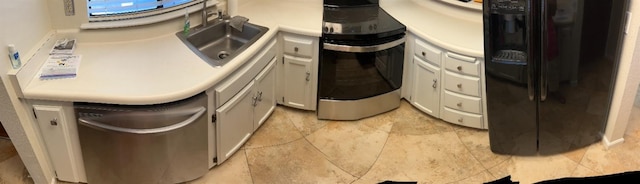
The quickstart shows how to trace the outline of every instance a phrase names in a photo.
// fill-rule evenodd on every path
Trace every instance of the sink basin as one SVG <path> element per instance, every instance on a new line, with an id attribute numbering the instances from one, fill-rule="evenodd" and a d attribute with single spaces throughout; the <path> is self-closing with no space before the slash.
<path id="1" fill-rule="evenodd" d="M 209 64 L 215 67 L 219 67 L 225 64 L 247 48 L 268 31 L 268 28 L 250 23 L 245 23 L 241 31 L 231 27 L 229 21 L 225 20 L 226 21 L 217 21 L 205 27 L 201 27 L 193 28 L 191 33 L 186 35 L 181 31 L 176 34 L 190 49 Z"/>

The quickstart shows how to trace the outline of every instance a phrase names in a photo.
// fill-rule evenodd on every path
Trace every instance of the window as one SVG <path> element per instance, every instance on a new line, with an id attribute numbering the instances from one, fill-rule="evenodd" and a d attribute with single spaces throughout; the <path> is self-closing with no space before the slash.
<path id="1" fill-rule="evenodd" d="M 197 3 L 196 0 L 87 0 L 89 19 L 91 21 L 100 21 L 117 20 L 137 18 L 150 16 L 171 11 Z"/>

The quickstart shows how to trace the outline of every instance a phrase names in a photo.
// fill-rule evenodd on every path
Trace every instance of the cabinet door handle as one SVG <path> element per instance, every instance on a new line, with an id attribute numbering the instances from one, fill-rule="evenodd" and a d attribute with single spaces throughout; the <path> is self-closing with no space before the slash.
<path id="1" fill-rule="evenodd" d="M 432 87 L 435 88 L 437 87 L 437 79 L 433 79 L 433 82 Z"/>
<path id="2" fill-rule="evenodd" d="M 57 126 L 58 125 L 57 118 L 53 118 L 55 119 L 50 120 L 50 124 L 53 126 Z"/>
<path id="3" fill-rule="evenodd" d="M 294 52 L 298 52 L 299 48 L 298 47 L 294 47 Z"/>
<path id="4" fill-rule="evenodd" d="M 456 104 L 458 107 L 462 107 L 462 103 L 460 102 Z"/>
<path id="5" fill-rule="evenodd" d="M 462 88 L 462 84 L 457 84 L 458 89 L 459 88 Z"/>
<path id="6" fill-rule="evenodd" d="M 304 80 L 309 81 L 310 81 L 310 72 L 306 72 L 306 79 Z"/>
<path id="7" fill-rule="evenodd" d="M 460 123 L 464 122 L 463 121 L 463 118 L 459 118 L 457 121 Z"/>
<path id="8" fill-rule="evenodd" d="M 462 71 L 462 66 L 457 66 L 457 70 L 460 71 Z"/>
<path id="9" fill-rule="evenodd" d="M 424 52 L 425 51 L 421 52 L 421 55 L 424 57 L 426 57 L 426 53 Z"/>
<path id="10" fill-rule="evenodd" d="M 262 101 L 262 94 L 263 94 L 260 90 L 258 93 L 257 101 L 260 102 Z"/>

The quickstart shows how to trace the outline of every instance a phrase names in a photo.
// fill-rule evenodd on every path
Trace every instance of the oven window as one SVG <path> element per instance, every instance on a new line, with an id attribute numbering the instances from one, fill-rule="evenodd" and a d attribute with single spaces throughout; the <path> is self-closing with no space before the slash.
<path id="1" fill-rule="evenodd" d="M 402 74 L 404 59 L 404 44 L 403 44 L 384 50 L 375 52 L 359 53 L 346 52 L 327 50 L 322 50 L 322 61 L 320 62 L 319 87 L 319 98 L 323 99 L 340 100 L 356 100 L 375 96 L 393 91 L 399 89 L 402 84 Z"/>

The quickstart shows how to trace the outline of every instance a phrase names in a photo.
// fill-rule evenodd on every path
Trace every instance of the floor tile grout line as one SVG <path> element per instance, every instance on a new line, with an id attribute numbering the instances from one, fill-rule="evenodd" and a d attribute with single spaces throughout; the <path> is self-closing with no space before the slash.
<path id="1" fill-rule="evenodd" d="M 474 160 L 480 164 L 482 168 L 484 168 L 488 173 L 488 168 L 478 159 L 476 155 L 472 153 L 468 146 L 463 142 L 459 135 L 459 132 L 455 130 L 455 127 L 453 131 L 457 138 L 463 146 L 467 151 L 474 159 Z"/>
<path id="2" fill-rule="evenodd" d="M 391 135 L 391 130 L 390 133 L 389 131 L 385 140 L 385 142 L 380 150 L 380 151 L 378 155 L 375 160 L 363 175 L 359 177 L 357 177 L 357 179 L 350 183 L 353 183 L 359 180 L 363 177 L 367 175 L 375 165 L 378 161 L 379 159 L 386 147 L 389 139 Z M 393 129 L 393 126 L 395 126 L 395 122 L 394 121 L 391 129 Z"/>
<path id="3" fill-rule="evenodd" d="M 252 184 L 256 184 L 255 183 L 253 176 L 253 172 L 252 171 L 249 163 L 249 159 L 247 155 L 247 150 L 243 150 L 244 155 L 246 163 L 247 169 L 249 170 L 249 174 L 251 181 Z"/>
<path id="4" fill-rule="evenodd" d="M 243 147 L 243 150 L 248 150 L 261 149 L 266 148 L 277 147 L 289 144 L 293 142 L 295 142 L 299 140 L 304 138 L 304 136 L 297 138 L 291 141 L 286 142 L 272 145 L 265 146 L 253 147 Z"/>
<path id="5" fill-rule="evenodd" d="M 354 178 L 358 178 L 358 177 L 347 171 L 330 160 L 328 156 L 323 152 L 307 139 L 306 135 L 305 137 L 303 137 L 306 142 L 310 145 L 316 150 L 323 155 L 324 159 L 330 163 L 344 172 L 354 177 Z M 321 128 L 317 130 L 324 128 L 324 126 Z M 358 179 L 354 180 L 355 181 Z M 310 133 L 309 135 L 311 135 Z"/>

